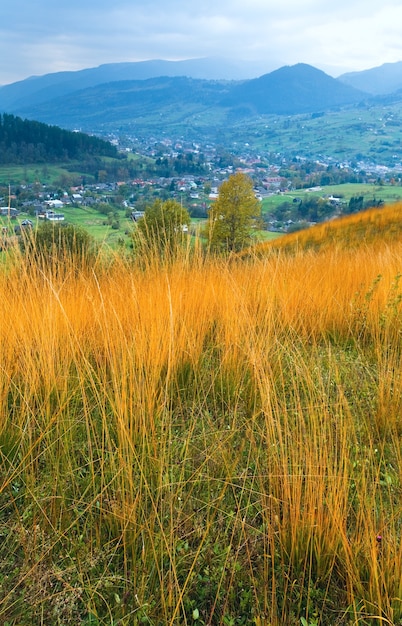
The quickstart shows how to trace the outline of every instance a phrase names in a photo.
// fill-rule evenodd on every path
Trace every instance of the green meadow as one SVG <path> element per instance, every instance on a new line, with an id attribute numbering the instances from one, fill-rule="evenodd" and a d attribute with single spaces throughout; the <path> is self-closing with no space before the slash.
<path id="1" fill-rule="evenodd" d="M 40 181 L 41 184 L 56 184 L 63 181 L 80 180 L 84 174 L 80 170 L 79 164 L 77 162 L 75 171 L 71 169 L 71 163 L 69 166 L 46 164 L 35 164 L 23 166 L 17 165 L 0 165 L 0 185 L 17 184 L 31 184 Z"/>
<path id="2" fill-rule="evenodd" d="M 387 204 L 398 202 L 402 199 L 402 187 L 399 185 L 380 185 L 369 183 L 346 183 L 344 184 L 323 186 L 318 188 L 306 189 L 299 189 L 274 195 L 263 199 L 262 208 L 263 213 L 269 212 L 279 205 L 283 203 L 297 198 L 302 200 L 311 196 L 320 197 L 328 197 L 332 196 L 340 199 L 347 204 L 352 197 L 363 197 L 364 201 L 381 200 Z"/>

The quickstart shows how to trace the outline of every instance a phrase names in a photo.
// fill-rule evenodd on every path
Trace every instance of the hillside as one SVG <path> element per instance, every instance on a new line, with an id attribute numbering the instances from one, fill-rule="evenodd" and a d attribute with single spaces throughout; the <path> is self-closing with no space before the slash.
<path id="1" fill-rule="evenodd" d="M 255 251 L 258 255 L 268 253 L 273 250 L 281 250 L 289 252 L 299 252 L 305 250 L 311 250 L 318 251 L 337 248 L 342 249 L 356 249 L 369 246 L 377 246 L 402 244 L 402 203 L 396 203 L 382 208 L 371 209 L 350 215 L 317 225 L 308 229 L 289 234 L 269 242 L 256 246 Z"/>
<path id="2" fill-rule="evenodd" d="M 402 89 L 402 61 L 394 63 L 387 63 L 377 67 L 358 72 L 346 73 L 338 77 L 338 80 L 352 87 L 374 95 L 380 95 L 389 94 Z"/>
<path id="3" fill-rule="evenodd" d="M 0 89 L 0 108 L 9 105 L 12 113 L 69 128 L 118 128 L 131 125 L 158 124 L 162 118 L 166 129 L 179 121 L 190 128 L 194 123 L 194 116 L 199 116 L 212 126 L 227 126 L 229 119 L 236 120 L 240 112 L 241 116 L 250 118 L 261 113 L 288 114 L 311 113 L 358 102 L 364 98 L 364 94 L 345 85 L 321 71 L 303 63 L 290 67 L 285 67 L 254 80 L 236 81 L 216 81 L 179 77 L 162 76 L 141 80 L 118 80 L 120 74 L 116 72 L 112 81 L 110 73 L 104 73 L 103 78 L 109 77 L 109 82 L 65 92 L 64 87 L 60 89 L 56 75 L 53 89 L 49 86 L 41 95 L 20 91 L 19 98 L 11 102 L 3 99 Z M 32 82 L 28 81 L 26 88 L 31 89 Z M 20 82 L 19 89 L 25 86 Z"/>
<path id="4" fill-rule="evenodd" d="M 256 79 L 239 81 L 213 80 L 182 76 L 163 76 L 121 81 L 122 77 L 151 73 L 188 71 L 197 74 L 195 59 L 192 68 L 155 62 L 132 68 L 131 64 L 114 64 L 80 72 L 55 74 L 29 79 L 0 89 L 0 111 L 9 103 L 9 113 L 72 130 L 78 128 L 88 133 L 104 135 L 114 134 L 147 141 L 182 138 L 192 141 L 224 145 L 226 149 L 239 152 L 244 145 L 260 154 L 270 152 L 281 153 L 292 158 L 299 156 L 316 159 L 329 156 L 337 161 L 365 161 L 389 166 L 398 165 L 402 126 L 402 91 L 380 96 L 372 96 L 355 89 L 311 66 L 304 64 L 281 68 Z"/>
<path id="5" fill-rule="evenodd" d="M 99 156 L 118 157 L 117 149 L 109 142 L 81 133 L 67 131 L 55 126 L 51 126 L 35 121 L 24 120 L 13 115 L 3 114 L 0 118 L 0 164 L 20 164 L 67 161 L 74 159 L 84 159 L 90 156 Z"/>
<path id="6" fill-rule="evenodd" d="M 233 107 L 249 105 L 252 111 L 259 114 L 283 114 L 292 115 L 301 113 L 322 111 L 358 102 L 364 98 L 365 94 L 336 80 L 323 72 L 307 64 L 299 64 L 292 66 L 286 66 L 256 79 L 250 80 L 233 88 L 228 96 L 224 101 L 225 105 Z"/>
<path id="7" fill-rule="evenodd" d="M 141 80 L 160 77 L 185 77 L 209 80 L 239 80 L 258 76 L 258 66 L 266 71 L 273 65 L 269 61 L 254 65 L 250 63 L 218 58 L 201 58 L 180 61 L 152 60 L 147 61 L 104 64 L 98 67 L 85 69 L 77 71 L 66 71 L 31 77 L 25 80 L 0 87 L 0 110 L 14 112 L 25 106 L 27 101 L 33 106 L 46 101 L 56 96 L 61 97 L 85 89 L 99 85 L 114 82 Z"/>
<path id="8" fill-rule="evenodd" d="M 191 116 L 213 108 L 219 108 L 219 102 L 227 92 L 230 84 L 225 81 L 208 81 L 183 77 L 160 77 L 145 80 L 113 82 L 92 87 L 61 97 L 54 97 L 46 102 L 35 106 L 26 106 L 21 109 L 21 114 L 42 121 L 49 121 L 65 127 L 98 128 L 118 129 L 122 124 L 126 127 L 146 127 L 149 132 L 158 131 L 159 127 L 165 128 L 178 121 L 188 123 Z"/>

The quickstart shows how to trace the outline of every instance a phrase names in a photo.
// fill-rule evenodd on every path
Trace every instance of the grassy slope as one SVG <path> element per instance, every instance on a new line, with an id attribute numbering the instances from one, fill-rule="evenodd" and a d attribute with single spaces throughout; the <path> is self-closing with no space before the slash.
<path id="1" fill-rule="evenodd" d="M 183 258 L 168 268 L 153 263 L 141 268 L 118 259 L 105 270 L 100 262 L 88 271 L 67 266 L 41 271 L 16 259 L 0 275 L 0 529 L 0 621 L 11 626 L 34 624 L 124 624 L 212 624 L 299 625 L 303 617 L 308 624 L 402 623 L 402 576 L 401 507 L 402 467 L 401 442 L 401 252 L 400 237 L 387 238 L 378 223 L 372 240 L 351 250 L 351 221 L 337 224 L 337 244 L 306 249 L 300 239 L 294 255 L 271 253 L 239 261 Z M 377 213 L 391 218 L 397 208 Z"/>
<path id="2" fill-rule="evenodd" d="M 55 165 L 51 164 L 29 164 L 25 166 L 15 165 L 0 165 L 0 185 L 17 184 L 25 184 L 34 183 L 40 180 L 43 184 L 56 184 L 64 178 L 68 180 L 74 179 L 81 180 L 84 175 L 87 179 L 91 179 L 91 177 L 80 171 L 80 165 L 77 161 L 75 171 L 71 170 L 71 164 L 66 165 L 62 164 Z"/>
<path id="3" fill-rule="evenodd" d="M 321 155 L 331 156 L 338 161 L 355 159 L 359 161 L 363 158 L 367 161 L 391 165 L 399 162 L 399 149 L 402 136 L 402 107 L 400 102 L 394 104 L 345 109 L 325 113 L 322 117 L 315 118 L 311 115 L 285 116 L 260 116 L 260 118 L 242 119 L 231 129 L 226 131 L 227 136 L 241 144 L 246 143 L 256 149 L 263 151 L 281 152 L 285 154 L 317 158 Z"/>
<path id="4" fill-rule="evenodd" d="M 261 244 L 254 249 L 257 254 L 263 254 L 273 249 L 293 250 L 328 249 L 339 247 L 349 249 L 354 249 L 362 245 L 372 246 L 402 242 L 402 203 L 395 203 L 380 209 L 371 209 L 331 221 L 319 224 L 311 228 L 304 230 L 276 239 L 273 244 Z"/>
<path id="5" fill-rule="evenodd" d="M 289 156 L 302 156 L 313 159 L 331 156 L 337 162 L 344 160 L 373 162 L 392 166 L 398 164 L 402 137 L 402 102 L 345 108 L 335 111 L 327 111 L 319 117 L 312 115 L 249 115 L 251 111 L 244 112 L 244 108 L 229 110 L 209 102 L 175 102 L 163 108 L 163 115 L 158 103 L 156 107 L 140 106 L 136 116 L 133 112 L 133 103 L 124 106 L 105 119 L 105 108 L 99 115 L 99 100 L 95 99 L 94 115 L 89 115 L 87 121 L 83 120 L 82 107 L 77 118 L 78 125 L 90 132 L 115 133 L 147 137 L 168 136 L 172 138 L 182 137 L 197 141 L 201 138 L 238 151 L 241 145 L 258 152 L 279 152 Z M 62 126 L 74 127 L 73 118 L 69 114 L 69 120 L 59 120 Z M 10 175 L 5 172 L 4 181 L 7 185 L 10 181 Z M 0 167 L 0 183 L 3 177 Z M 30 181 L 38 178 L 28 176 Z"/>

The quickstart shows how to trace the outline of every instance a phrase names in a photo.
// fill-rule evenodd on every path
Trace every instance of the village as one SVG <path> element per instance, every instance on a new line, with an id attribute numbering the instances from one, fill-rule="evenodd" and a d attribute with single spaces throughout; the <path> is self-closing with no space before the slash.
<path id="1" fill-rule="evenodd" d="M 280 154 L 258 155 L 251 153 L 246 146 L 234 153 L 217 146 L 180 141 L 151 141 L 143 143 L 113 138 L 111 140 L 117 147 L 128 165 L 113 174 L 102 169 L 93 176 L 72 177 L 44 183 L 39 180 L 0 187 L 0 215 L 4 227 L 4 220 L 11 220 L 15 232 L 43 221 L 64 222 L 71 219 L 72 209 L 78 208 L 101 215 L 104 224 L 118 230 L 124 220 L 137 221 L 143 214 L 146 207 L 156 199 L 175 199 L 188 209 L 192 220 L 206 219 L 210 205 L 218 197 L 220 185 L 233 173 L 242 172 L 252 179 L 256 197 L 262 202 L 265 230 L 281 232 L 308 226 L 348 211 L 346 205 L 350 198 L 343 199 L 343 186 L 347 184 L 375 186 L 379 188 L 391 187 L 398 188 L 402 177 L 402 166 L 389 167 L 366 163 L 336 162 L 327 156 L 313 162 L 301 156 L 290 158 Z M 327 208 L 310 212 L 313 218 L 309 219 L 304 201 L 304 213 L 299 211 L 301 193 L 309 192 Z M 328 186 L 336 186 L 340 193 L 326 192 Z"/>

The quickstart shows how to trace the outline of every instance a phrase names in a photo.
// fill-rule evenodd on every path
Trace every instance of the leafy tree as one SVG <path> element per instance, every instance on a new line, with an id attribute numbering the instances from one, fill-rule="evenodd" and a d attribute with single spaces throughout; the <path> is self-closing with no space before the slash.
<path id="1" fill-rule="evenodd" d="M 362 196 L 354 196 L 350 198 L 349 202 L 348 207 L 344 209 L 344 213 L 356 213 L 362 210 L 363 210 L 364 204 L 364 197 Z"/>
<path id="2" fill-rule="evenodd" d="M 186 232 L 190 223 L 190 217 L 188 211 L 177 202 L 171 199 L 164 201 L 158 199 L 151 205 L 146 206 L 144 216 L 138 222 L 137 228 L 134 234 L 134 240 L 135 248 L 145 254 L 155 254 L 161 257 L 167 258 L 175 254 L 184 242 Z"/>
<path id="3" fill-rule="evenodd" d="M 218 197 L 209 210 L 206 233 L 211 251 L 234 252 L 241 250 L 250 243 L 252 231 L 259 225 L 261 214 L 260 204 L 255 196 L 251 179 L 242 173 L 236 173 L 221 185 Z"/>
<path id="4" fill-rule="evenodd" d="M 95 205 L 95 209 L 100 213 L 104 215 L 109 215 L 109 214 L 111 211 L 111 206 L 109 203 L 105 202 L 100 202 Z"/>

